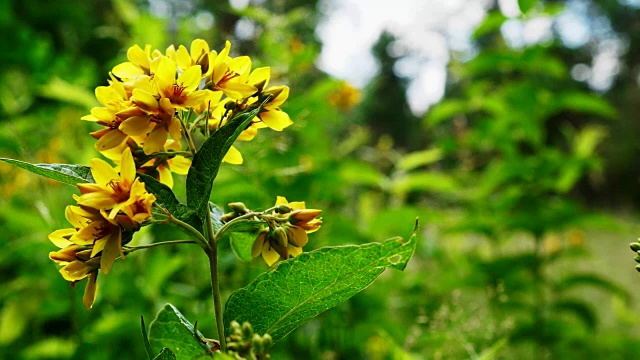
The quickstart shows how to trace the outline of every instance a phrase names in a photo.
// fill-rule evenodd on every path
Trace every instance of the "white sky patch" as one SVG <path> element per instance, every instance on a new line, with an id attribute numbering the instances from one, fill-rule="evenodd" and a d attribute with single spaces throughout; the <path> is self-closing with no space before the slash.
<path id="1" fill-rule="evenodd" d="M 406 57 L 395 69 L 399 75 L 410 79 L 408 94 L 410 107 L 417 114 L 423 114 L 429 106 L 439 101 L 443 97 L 446 78 L 446 66 L 449 60 L 449 50 L 471 51 L 472 47 L 469 39 L 473 30 L 483 19 L 490 0 L 450 0 L 445 2 L 438 0 L 396 0 L 391 3 L 386 0 L 325 0 L 320 7 L 326 15 L 317 28 L 317 32 L 324 45 L 318 61 L 318 66 L 323 70 L 358 87 L 364 87 L 378 70 L 377 65 L 371 54 L 370 49 L 385 29 L 396 36 L 399 44 L 398 51 L 405 53 Z"/>

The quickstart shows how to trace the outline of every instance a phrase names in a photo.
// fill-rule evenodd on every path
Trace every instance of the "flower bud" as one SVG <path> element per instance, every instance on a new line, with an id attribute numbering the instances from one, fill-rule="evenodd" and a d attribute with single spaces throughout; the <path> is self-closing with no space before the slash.
<path id="1" fill-rule="evenodd" d="M 267 333 L 268 334 L 264 334 L 262 338 L 263 346 L 263 347 L 265 351 L 272 347 L 273 342 L 272 337 Z"/>
<path id="2" fill-rule="evenodd" d="M 224 108 L 227 110 L 235 110 L 237 107 L 237 103 L 233 101 L 229 101 L 224 104 Z"/>
<path id="3" fill-rule="evenodd" d="M 220 220 L 224 222 L 228 222 L 232 220 L 238 216 L 239 215 L 234 212 L 229 212 L 231 213 L 227 213 L 221 216 Z"/>
<path id="4" fill-rule="evenodd" d="M 286 204 L 280 204 L 275 209 L 277 213 L 281 214 L 285 214 L 290 213 L 292 209 Z"/>
<path id="5" fill-rule="evenodd" d="M 294 225 L 301 222 L 306 223 L 314 219 L 322 213 L 322 210 L 312 209 L 301 209 L 303 210 L 298 210 L 291 213 L 289 217 L 289 222 Z"/>
<path id="6" fill-rule="evenodd" d="M 272 237 L 280 247 L 285 248 L 288 246 L 288 239 L 287 234 L 284 228 L 280 227 L 276 227 L 272 232 Z"/>
<path id="7" fill-rule="evenodd" d="M 639 254 L 634 257 L 634 261 L 638 262 L 639 264 L 640 262 L 640 254 Z"/>
<path id="8" fill-rule="evenodd" d="M 236 203 L 232 203 L 228 204 L 228 206 L 234 213 L 239 214 L 244 214 L 248 212 L 248 210 L 245 204 L 241 202 L 234 202 Z"/>
<path id="9" fill-rule="evenodd" d="M 244 339 L 248 339 L 252 336 L 253 332 L 253 330 L 251 324 L 248 322 L 244 322 L 242 325 L 242 331 L 243 337 Z"/>
<path id="10" fill-rule="evenodd" d="M 640 243 L 636 242 L 635 243 L 631 243 L 630 246 L 631 250 L 634 251 L 640 251 Z"/>
<path id="11" fill-rule="evenodd" d="M 251 341 L 252 347 L 254 353 L 258 354 L 262 353 L 264 349 L 262 336 L 261 338 L 259 334 L 254 334 Z"/>

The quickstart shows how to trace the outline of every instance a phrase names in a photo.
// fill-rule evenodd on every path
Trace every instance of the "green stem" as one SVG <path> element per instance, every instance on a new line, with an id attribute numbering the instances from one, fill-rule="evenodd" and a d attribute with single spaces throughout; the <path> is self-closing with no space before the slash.
<path id="1" fill-rule="evenodd" d="M 179 226 L 186 230 L 195 236 L 197 240 L 196 242 L 208 253 L 210 250 L 209 245 L 206 238 L 196 229 L 190 225 L 182 221 L 177 219 L 173 216 L 164 208 L 154 203 L 154 206 L 157 206 L 160 210 L 164 212 L 164 214 L 155 213 L 154 216 L 164 216 L 168 222 Z"/>
<path id="2" fill-rule="evenodd" d="M 134 246 L 127 246 L 124 250 L 125 253 L 130 253 L 138 250 L 151 248 L 159 246 L 179 244 L 198 244 L 198 242 L 191 240 L 174 240 L 170 241 L 158 242 L 149 244 Z"/>
<path id="3" fill-rule="evenodd" d="M 194 156 L 195 156 L 197 150 L 190 133 L 186 127 L 185 121 L 183 121 L 183 119 L 180 119 L 180 123 L 183 131 L 187 140 L 190 151 L 193 157 Z M 187 120 L 188 122 L 190 118 L 192 113 L 192 108 L 187 115 Z"/>
<path id="4" fill-rule="evenodd" d="M 209 251 L 207 254 L 209 258 L 212 292 L 214 303 L 214 310 L 218 334 L 222 352 L 226 352 L 227 346 L 224 331 L 224 324 L 223 320 L 221 296 L 219 284 L 219 276 L 217 247 L 218 243 L 214 229 L 210 211 L 207 208 L 206 214 L 207 232 L 209 243 Z"/>

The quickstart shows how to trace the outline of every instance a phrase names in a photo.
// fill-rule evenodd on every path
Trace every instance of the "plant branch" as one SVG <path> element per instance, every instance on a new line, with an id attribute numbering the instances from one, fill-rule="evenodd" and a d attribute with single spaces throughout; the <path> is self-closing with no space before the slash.
<path id="1" fill-rule="evenodd" d="M 125 253 L 130 253 L 139 250 L 151 248 L 159 246 L 179 244 L 198 244 L 198 242 L 193 240 L 174 240 L 170 241 L 158 242 L 149 244 L 134 246 L 127 246 L 124 250 Z"/>
<path id="2" fill-rule="evenodd" d="M 218 253 L 216 234 L 215 234 L 210 210 L 207 205 L 206 217 L 209 252 L 207 253 L 209 260 L 211 280 L 212 294 L 214 302 L 214 310 L 218 334 L 222 352 L 226 352 L 227 347 L 224 332 L 224 324 L 223 320 L 221 296 L 219 284 Z"/>

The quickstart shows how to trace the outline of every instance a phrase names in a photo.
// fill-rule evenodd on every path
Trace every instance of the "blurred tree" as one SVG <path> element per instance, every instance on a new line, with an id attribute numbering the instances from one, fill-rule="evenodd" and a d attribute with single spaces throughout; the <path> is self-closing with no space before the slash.
<path id="1" fill-rule="evenodd" d="M 378 75 L 372 79 L 365 89 L 363 99 L 359 110 L 358 121 L 369 126 L 373 135 L 374 142 L 380 140 L 382 136 L 389 136 L 393 141 L 395 147 L 407 150 L 415 150 L 423 147 L 427 144 L 421 143 L 421 133 L 419 129 L 419 119 L 412 113 L 407 101 L 406 91 L 407 87 L 407 80 L 401 78 L 395 73 L 394 68 L 397 62 L 401 57 L 394 53 L 392 49 L 395 43 L 395 38 L 391 33 L 384 31 L 373 47 L 372 52 L 380 67 Z"/>

